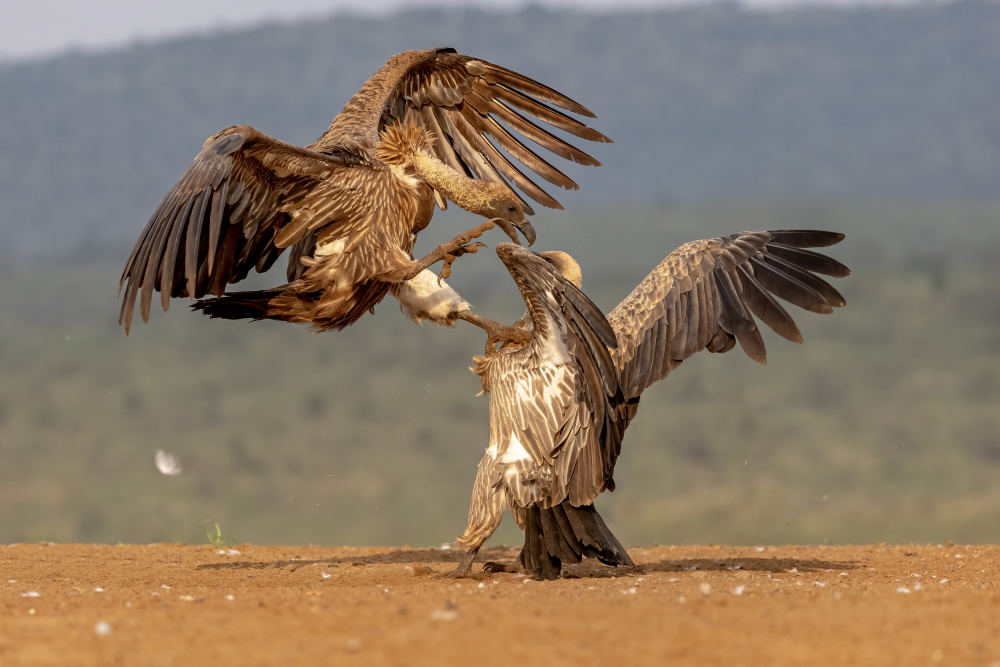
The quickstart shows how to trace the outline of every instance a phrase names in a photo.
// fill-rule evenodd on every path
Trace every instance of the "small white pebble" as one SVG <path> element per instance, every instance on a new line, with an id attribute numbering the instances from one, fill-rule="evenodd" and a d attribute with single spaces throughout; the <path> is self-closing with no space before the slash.
<path id="1" fill-rule="evenodd" d="M 798 571 L 796 567 L 794 567 L 787 571 L 790 573 L 798 573 Z"/>
<path id="2" fill-rule="evenodd" d="M 33 615 L 35 614 L 35 610 L 36 609 L 32 608 L 28 610 L 29 615 Z"/>
<path id="3" fill-rule="evenodd" d="M 14 579 L 9 579 L 8 582 L 8 584 L 12 584 L 16 583 L 16 580 Z"/>
<path id="4" fill-rule="evenodd" d="M 99 621 L 95 626 L 94 630 L 97 635 L 109 635 L 112 631 L 110 624 L 104 621 Z"/>
<path id="5" fill-rule="evenodd" d="M 680 580 L 676 577 L 672 577 L 668 579 L 669 584 L 670 583 L 675 583 L 679 581 Z"/>
<path id="6" fill-rule="evenodd" d="M 760 546 L 756 547 L 755 546 L 755 550 L 758 552 L 762 552 L 765 551 L 766 547 Z"/>
<path id="7" fill-rule="evenodd" d="M 194 600 L 193 596 L 189 595 L 180 595 L 178 599 L 182 601 L 192 601 Z"/>
<path id="8" fill-rule="evenodd" d="M 164 584 L 163 585 L 162 583 L 161 588 L 166 589 L 171 589 L 171 586 Z"/>
<path id="9" fill-rule="evenodd" d="M 641 576 L 636 579 L 637 584 L 639 582 L 641 582 L 645 579 L 643 578 L 645 577 Z"/>
<path id="10" fill-rule="evenodd" d="M 479 583 L 477 587 L 477 588 L 481 589 L 485 588 L 485 584 L 483 583 Z"/>
<path id="11" fill-rule="evenodd" d="M 911 573 L 911 576 L 916 578 L 920 578 L 922 576 L 919 574 L 915 573 Z"/>
<path id="12" fill-rule="evenodd" d="M 326 573 L 324 570 L 321 574 L 322 578 L 325 579 L 329 578 L 333 575 Z"/>
<path id="13" fill-rule="evenodd" d="M 699 586 L 699 588 L 702 594 L 707 595 L 711 593 L 711 588 L 710 584 L 706 582 L 702 582 Z"/>
<path id="14" fill-rule="evenodd" d="M 233 601 L 235 599 L 233 595 L 231 594 L 227 594 L 225 597 L 225 599 L 229 601 Z"/>
<path id="15" fill-rule="evenodd" d="M 910 589 L 905 587 L 900 587 L 896 589 L 896 592 L 899 593 L 907 594 L 911 593 Z"/>
<path id="16" fill-rule="evenodd" d="M 838 575 L 841 576 L 849 576 L 847 572 L 842 572 Z"/>
<path id="17" fill-rule="evenodd" d="M 220 555 L 232 556 L 235 555 L 240 555 L 240 552 L 237 550 L 229 548 L 230 549 L 221 549 L 216 552 Z"/>
<path id="18" fill-rule="evenodd" d="M 941 584 L 949 583 L 947 582 L 950 581 L 946 578 L 941 578 L 938 583 Z"/>
<path id="19" fill-rule="evenodd" d="M 827 585 L 823 582 L 815 581 L 813 583 L 814 586 L 820 587 L 824 587 Z"/>
<path id="20" fill-rule="evenodd" d="M 623 594 L 635 594 L 637 593 L 637 589 L 633 586 L 626 590 L 622 591 Z"/>
<path id="21" fill-rule="evenodd" d="M 873 567 L 869 567 L 868 570 L 870 571 L 874 571 L 877 569 Z"/>
<path id="22" fill-rule="evenodd" d="M 919 582 L 915 584 L 914 589 L 915 590 L 922 590 L 923 588 L 923 587 Z"/>
<path id="23" fill-rule="evenodd" d="M 745 587 L 746 586 L 740 585 L 733 589 L 733 594 L 738 596 L 743 594 Z"/>
<path id="24" fill-rule="evenodd" d="M 959 559 L 963 557 L 961 554 L 956 554 L 955 553 L 954 558 Z"/>
<path id="25" fill-rule="evenodd" d="M 588 586 L 586 590 L 596 590 L 596 587 L 592 586 Z"/>
<path id="26" fill-rule="evenodd" d="M 94 588 L 94 592 L 105 592 L 103 591 L 106 590 L 101 587 L 98 586 Z"/>
<path id="27" fill-rule="evenodd" d="M 33 598 L 41 597 L 39 593 L 35 591 L 28 591 L 21 594 L 22 597 Z"/>
<path id="28" fill-rule="evenodd" d="M 445 544 L 441 544 L 440 549 L 446 551 L 450 551 L 451 549 L 451 544 L 449 543 L 443 543 Z"/>

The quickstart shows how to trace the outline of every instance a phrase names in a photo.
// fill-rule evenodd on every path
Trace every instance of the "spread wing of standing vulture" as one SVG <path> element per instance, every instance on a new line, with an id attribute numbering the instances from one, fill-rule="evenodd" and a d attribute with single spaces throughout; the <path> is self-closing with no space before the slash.
<path id="1" fill-rule="evenodd" d="M 552 153 L 581 164 L 598 165 L 598 161 L 536 124 L 529 117 L 586 140 L 608 142 L 608 138 L 555 108 L 594 118 L 586 108 L 541 83 L 499 66 L 456 53 L 452 48 L 403 52 L 393 57 L 362 86 L 319 139 L 304 148 L 278 141 L 247 126 L 233 126 L 207 139 L 203 148 L 150 218 L 123 270 L 119 291 L 124 290 L 120 321 L 129 330 L 137 296 L 143 321 L 148 321 L 153 290 L 159 291 L 164 311 L 171 297 L 216 295 L 193 305 L 209 317 L 287 320 L 308 323 L 321 330 L 346 328 L 391 292 L 425 297 L 428 280 L 404 290 L 403 284 L 437 261 L 445 261 L 442 276 L 447 278 L 452 260 L 481 246 L 470 241 L 497 224 L 517 243 L 516 226 L 531 244 L 535 233 L 524 216 L 534 211 L 514 188 L 542 206 L 562 207 L 522 171 L 523 166 L 554 185 L 575 190 L 576 184 L 513 134 L 511 129 Z M 443 209 L 449 200 L 462 208 L 491 219 L 416 261 L 411 254 L 416 234 L 429 224 L 435 203 Z M 226 294 L 227 285 L 241 281 L 253 269 L 265 272 L 288 247 L 287 284 L 268 290 Z"/>
<path id="2" fill-rule="evenodd" d="M 498 526 L 506 507 L 526 534 L 519 561 L 528 573 L 550 580 L 560 576 L 561 564 L 593 556 L 610 565 L 634 564 L 593 506 L 595 498 L 605 490 L 614 490 L 613 472 L 625 430 L 635 415 L 642 391 L 699 351 L 727 352 L 738 343 L 749 357 L 764 364 L 765 349 L 755 316 L 789 341 L 803 341 L 795 323 L 775 297 L 820 314 L 846 304 L 842 296 L 816 273 L 842 278 L 850 273 L 842 263 L 807 248 L 830 246 L 840 241 L 844 235 L 819 231 L 759 231 L 688 243 L 670 254 L 606 317 L 580 290 L 580 266 L 564 252 L 535 253 L 514 244 L 502 243 L 496 249 L 515 281 L 527 306 L 527 314 L 516 324 L 526 332 L 521 341 L 497 349 L 491 344 L 473 367 L 490 399 L 490 443 L 478 468 L 466 532 L 457 540 L 469 550 L 453 577 L 467 574 L 480 547 Z"/>

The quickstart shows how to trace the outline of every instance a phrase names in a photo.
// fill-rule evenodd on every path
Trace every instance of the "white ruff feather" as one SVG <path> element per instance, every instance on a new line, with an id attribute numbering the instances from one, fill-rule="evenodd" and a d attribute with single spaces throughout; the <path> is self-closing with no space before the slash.
<path id="1" fill-rule="evenodd" d="M 457 313 L 470 310 L 470 305 L 453 289 L 444 281 L 438 282 L 438 276 L 431 271 L 426 269 L 415 277 L 401 284 L 396 294 L 403 312 L 417 323 L 427 319 L 436 324 L 452 324 Z"/>
<path id="2" fill-rule="evenodd" d="M 391 164 L 390 168 L 393 174 L 408 187 L 416 192 L 421 182 L 414 176 L 406 173 L 405 167 L 401 165 Z"/>
<path id="3" fill-rule="evenodd" d="M 512 431 L 506 450 L 500 460 L 501 463 L 512 463 L 523 460 L 531 460 L 531 457 Z"/>
<path id="4" fill-rule="evenodd" d="M 314 257 L 318 260 L 327 257 L 338 257 L 343 254 L 346 244 L 347 237 L 345 236 L 324 244 L 317 244 L 314 253 Z"/>

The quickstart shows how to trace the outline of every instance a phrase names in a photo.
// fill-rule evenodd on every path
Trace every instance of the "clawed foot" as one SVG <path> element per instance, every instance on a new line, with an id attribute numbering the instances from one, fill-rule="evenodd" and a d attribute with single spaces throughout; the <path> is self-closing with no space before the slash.
<path id="1" fill-rule="evenodd" d="M 443 264 L 438 281 L 450 277 L 452 264 L 456 258 L 465 254 L 473 254 L 486 245 L 480 242 L 471 243 L 471 241 L 496 226 L 500 227 L 514 243 L 521 245 L 516 229 L 512 223 L 502 218 L 493 218 L 468 231 L 438 248 L 443 254 Z"/>
<path id="2" fill-rule="evenodd" d="M 456 568 L 445 576 L 453 579 L 470 577 L 471 567 L 480 548 L 477 547 L 468 551 L 465 556 Z"/>
<path id="3" fill-rule="evenodd" d="M 531 337 L 527 331 L 519 327 L 511 327 L 500 325 L 492 330 L 488 331 L 489 337 L 487 341 L 485 350 L 487 355 L 494 353 L 498 350 L 509 345 L 513 345 L 518 346 L 523 345 L 530 341 Z M 496 347 L 499 343 L 500 347 Z"/>
<path id="4" fill-rule="evenodd" d="M 487 356 L 497 351 L 497 344 L 501 343 L 503 347 L 508 344 L 517 345 L 523 345 L 531 340 L 531 334 L 526 330 L 519 327 L 509 327 L 483 317 L 470 311 L 464 311 L 457 314 L 455 318 L 462 319 L 483 329 L 488 335 L 488 340 L 485 349 Z"/>
<path id="5" fill-rule="evenodd" d="M 454 261 L 459 257 L 466 254 L 473 254 L 477 252 L 479 248 L 486 247 L 485 243 L 479 242 L 475 242 L 471 243 L 467 240 L 463 241 L 465 235 L 459 237 L 451 242 L 440 247 L 443 255 L 443 264 L 438 279 L 439 286 L 441 281 L 451 276 L 451 267 Z"/>
<path id="6" fill-rule="evenodd" d="M 392 280 L 409 280 L 438 261 L 442 261 L 443 265 L 439 275 L 439 282 L 444 279 L 450 277 L 452 264 L 459 256 L 476 253 L 480 248 L 485 247 L 485 243 L 472 241 L 487 231 L 498 226 L 510 237 L 513 242 L 520 244 L 515 227 L 511 222 L 500 218 L 494 218 L 483 223 L 454 238 L 449 242 L 441 245 L 420 260 L 416 261 L 403 272 L 399 274 L 393 274 Z M 531 239 L 535 235 L 531 230 Z"/>
<path id="7" fill-rule="evenodd" d="M 486 574 L 505 573 L 519 573 L 523 570 L 518 562 L 512 563 L 504 563 L 491 561 L 484 563 L 483 570 Z"/>

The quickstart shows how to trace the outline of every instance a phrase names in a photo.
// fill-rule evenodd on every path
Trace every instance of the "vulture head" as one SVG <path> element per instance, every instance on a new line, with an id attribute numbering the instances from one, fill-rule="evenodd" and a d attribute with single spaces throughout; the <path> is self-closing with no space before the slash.
<path id="1" fill-rule="evenodd" d="M 485 216 L 501 220 L 517 228 L 525 238 L 530 246 L 534 243 L 536 236 L 535 231 L 525 215 L 524 205 L 514 192 L 501 183 L 489 182 L 481 182 L 480 186 L 486 190 L 487 210 L 476 212 Z"/>
<path id="2" fill-rule="evenodd" d="M 579 289 L 582 276 L 579 264 L 567 253 L 556 251 L 537 253 L 512 243 L 497 244 L 496 251 L 514 279 L 526 304 L 536 337 L 546 338 L 556 331 L 563 330 L 568 317 L 586 325 L 608 348 L 618 347 L 614 331 L 598 307 L 589 300 Z"/>

